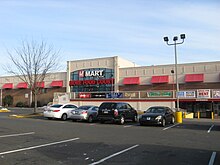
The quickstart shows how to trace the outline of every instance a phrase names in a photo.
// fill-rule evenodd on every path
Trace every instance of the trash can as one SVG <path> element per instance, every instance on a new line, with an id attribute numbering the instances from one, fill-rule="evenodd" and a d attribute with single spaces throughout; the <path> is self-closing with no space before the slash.
<path id="1" fill-rule="evenodd" d="M 182 112 L 181 111 L 177 111 L 176 113 L 175 111 L 176 121 L 178 123 L 182 123 Z"/>

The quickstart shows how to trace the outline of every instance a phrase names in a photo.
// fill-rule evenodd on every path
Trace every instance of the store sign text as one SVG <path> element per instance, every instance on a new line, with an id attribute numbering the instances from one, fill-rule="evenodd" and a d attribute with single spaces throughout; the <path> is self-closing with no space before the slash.
<path id="1" fill-rule="evenodd" d="M 81 70 L 80 72 L 79 70 L 79 76 L 80 78 L 87 77 L 103 77 L 104 75 L 104 70 L 97 70 L 85 71 Z"/>
<path id="2" fill-rule="evenodd" d="M 114 79 L 101 79 L 99 80 L 73 80 L 69 81 L 69 85 L 72 86 L 76 86 L 87 85 L 91 85 L 106 84 L 114 84 Z"/>

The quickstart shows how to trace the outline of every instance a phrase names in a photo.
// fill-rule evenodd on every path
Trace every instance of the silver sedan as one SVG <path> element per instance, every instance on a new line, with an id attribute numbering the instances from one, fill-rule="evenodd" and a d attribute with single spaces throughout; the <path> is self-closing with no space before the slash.
<path id="1" fill-rule="evenodd" d="M 70 119 L 74 120 L 72 121 L 80 120 L 84 120 L 90 122 L 90 123 L 94 121 L 95 120 L 97 120 L 98 108 L 99 110 L 98 106 L 88 105 L 83 105 L 85 106 L 81 106 L 76 109 L 71 111 L 71 114 Z"/>

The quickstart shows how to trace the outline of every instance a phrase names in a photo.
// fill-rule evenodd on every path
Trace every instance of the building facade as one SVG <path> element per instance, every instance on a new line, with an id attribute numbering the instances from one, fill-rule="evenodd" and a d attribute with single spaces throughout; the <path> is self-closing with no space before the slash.
<path id="1" fill-rule="evenodd" d="M 174 107 L 176 100 L 176 83 L 174 69 L 175 71 L 174 64 L 170 65 L 142 66 L 138 66 L 132 62 L 128 61 L 117 56 L 113 57 L 70 61 L 67 62 L 67 72 L 57 73 L 52 73 L 48 74 L 43 83 L 39 101 L 43 104 L 53 100 L 54 93 L 68 93 L 71 101 L 79 104 L 90 103 L 92 102 L 97 104 L 103 101 L 110 100 L 126 101 L 133 102 L 139 108 L 143 108 L 147 106 L 156 104 L 159 105 L 162 103 Z M 178 73 L 179 91 L 178 95 L 180 103 L 180 108 L 193 112 L 202 111 L 200 112 L 213 111 L 216 115 L 220 115 L 220 61 L 214 62 L 191 63 L 183 64 L 178 64 Z M 0 81 L 2 88 L 2 99 L 7 94 L 14 95 L 14 106 L 19 101 L 27 101 L 30 97 L 28 88 L 17 78 L 12 76 L 13 77 L 0 77 Z"/>

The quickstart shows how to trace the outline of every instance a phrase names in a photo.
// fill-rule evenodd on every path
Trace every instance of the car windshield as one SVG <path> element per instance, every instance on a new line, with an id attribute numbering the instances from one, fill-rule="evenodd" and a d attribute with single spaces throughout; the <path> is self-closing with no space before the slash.
<path id="1" fill-rule="evenodd" d="M 103 103 L 102 105 L 101 103 L 100 109 L 104 109 L 102 108 L 107 109 L 115 109 L 116 107 L 116 103 Z"/>
<path id="2" fill-rule="evenodd" d="M 63 105 L 61 104 L 55 104 L 50 107 L 54 108 L 59 108 Z"/>
<path id="3" fill-rule="evenodd" d="M 92 106 L 81 106 L 79 107 L 77 108 L 79 109 L 87 110 Z"/>
<path id="4" fill-rule="evenodd" d="M 150 108 L 145 112 L 150 113 L 164 113 L 165 111 L 165 109 L 160 107 L 154 107 Z"/>

